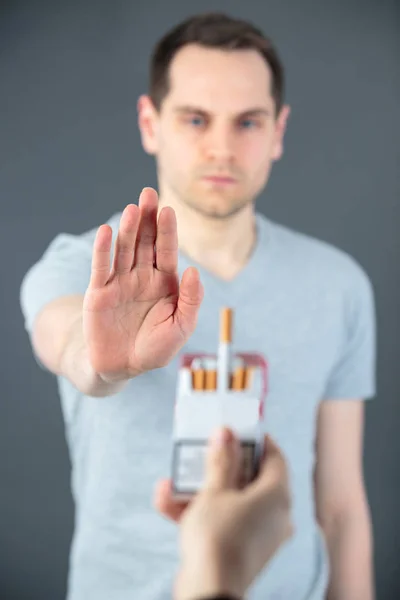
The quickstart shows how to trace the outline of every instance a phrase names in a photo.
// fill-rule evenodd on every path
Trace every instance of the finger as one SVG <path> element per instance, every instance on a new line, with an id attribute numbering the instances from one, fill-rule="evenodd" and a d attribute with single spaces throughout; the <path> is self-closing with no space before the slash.
<path id="1" fill-rule="evenodd" d="M 134 258 L 134 252 L 139 224 L 140 218 L 140 212 L 139 207 L 133 204 L 129 204 L 124 210 L 121 217 L 119 229 L 115 245 L 113 267 L 113 271 L 117 274 L 123 274 L 128 272 L 131 270 Z"/>
<path id="2" fill-rule="evenodd" d="M 157 225 L 158 197 L 156 191 L 151 188 L 144 188 L 139 198 L 140 218 L 139 226 L 136 240 L 136 244 L 134 258 L 134 266 L 145 267 L 154 267 L 154 248 L 156 239 Z"/>
<path id="3" fill-rule="evenodd" d="M 188 501 L 179 501 L 173 498 L 171 480 L 165 479 L 159 481 L 156 486 L 154 496 L 154 506 L 164 516 L 178 523 L 183 514 L 189 503 Z"/>
<path id="4" fill-rule="evenodd" d="M 110 273 L 110 253 L 112 241 L 112 230 L 110 226 L 105 224 L 99 227 L 95 238 L 92 255 L 91 275 L 89 284 L 92 289 L 102 288 L 107 283 Z"/>
<path id="5" fill-rule="evenodd" d="M 156 265 L 158 270 L 170 273 L 175 273 L 177 269 L 178 259 L 178 246 L 177 225 L 175 211 L 170 207 L 164 207 L 160 212 L 157 228 L 156 247 Z"/>
<path id="6" fill-rule="evenodd" d="M 231 430 L 227 428 L 222 428 L 216 432 L 211 439 L 208 449 L 206 459 L 205 477 L 204 486 L 204 490 L 219 490 L 232 488 L 236 486 L 240 464 L 240 457 L 241 449 L 238 441 Z"/>
<path id="7" fill-rule="evenodd" d="M 269 435 L 265 435 L 264 440 L 264 449 L 261 463 L 260 476 L 266 483 L 270 478 L 271 480 L 278 475 L 287 476 L 287 470 L 286 461 L 282 452 L 278 445 Z"/>
<path id="8" fill-rule="evenodd" d="M 204 296 L 204 292 L 197 269 L 193 267 L 189 267 L 183 274 L 179 290 L 179 296 L 176 309 L 174 316 L 178 322 L 183 333 L 187 336 L 191 334 L 196 327 L 199 309 Z"/>
<path id="9" fill-rule="evenodd" d="M 265 436 L 264 441 L 264 451 L 258 476 L 253 482 L 249 484 L 245 490 L 247 497 L 255 503 L 259 503 L 263 504 L 269 501 L 272 493 L 281 492 L 282 503 L 289 499 L 285 496 L 288 491 L 288 475 L 286 461 L 280 449 L 276 444 L 269 436 Z"/>

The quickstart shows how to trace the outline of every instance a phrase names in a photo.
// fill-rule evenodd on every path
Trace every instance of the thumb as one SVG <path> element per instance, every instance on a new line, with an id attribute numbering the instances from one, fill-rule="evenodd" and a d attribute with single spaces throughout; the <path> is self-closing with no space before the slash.
<path id="1" fill-rule="evenodd" d="M 179 296 L 175 315 L 182 330 L 186 334 L 191 334 L 194 330 L 196 325 L 198 313 L 204 294 L 203 287 L 197 269 L 193 267 L 189 267 L 183 274 L 179 290 Z"/>
<path id="2" fill-rule="evenodd" d="M 238 441 L 231 430 L 226 428 L 223 428 L 216 431 L 210 441 L 206 459 L 204 490 L 220 490 L 235 487 L 238 476 L 240 464 L 240 457 L 241 449 Z"/>

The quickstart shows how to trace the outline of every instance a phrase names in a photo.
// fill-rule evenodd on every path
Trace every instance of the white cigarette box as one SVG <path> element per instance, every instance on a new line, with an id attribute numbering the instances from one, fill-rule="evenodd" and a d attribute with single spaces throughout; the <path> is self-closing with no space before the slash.
<path id="1" fill-rule="evenodd" d="M 247 370 L 246 389 L 218 389 L 218 383 L 214 389 L 194 389 L 192 367 L 194 361 L 201 361 L 207 367 L 207 363 L 217 365 L 219 355 L 199 354 L 184 354 L 181 358 L 178 376 L 173 428 L 172 489 L 174 496 L 184 499 L 191 497 L 202 488 L 204 477 L 205 455 L 209 438 L 217 427 L 226 426 L 231 428 L 241 442 L 243 450 L 243 465 L 241 485 L 245 485 L 257 475 L 260 459 L 263 452 L 263 444 L 265 431 L 263 422 L 264 414 L 264 405 L 267 393 L 267 362 L 262 355 L 255 353 L 236 353 L 230 359 L 230 366 L 238 362 Z"/>

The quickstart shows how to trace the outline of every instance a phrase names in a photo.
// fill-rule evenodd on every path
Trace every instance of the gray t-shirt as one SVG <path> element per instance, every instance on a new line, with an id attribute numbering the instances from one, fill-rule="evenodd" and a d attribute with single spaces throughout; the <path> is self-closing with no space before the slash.
<path id="1" fill-rule="evenodd" d="M 327 399 L 371 398 L 375 393 L 375 314 L 373 293 L 369 279 L 355 260 L 332 246 L 274 223 L 257 213 L 257 245 L 247 265 L 231 282 L 222 281 L 181 254 L 179 258 L 179 274 L 189 265 L 198 266 L 205 291 L 197 328 L 183 352 L 215 352 L 218 344 L 219 314 L 221 306 L 232 306 L 235 315 L 234 350 L 263 352 L 269 363 L 269 389 L 265 410 L 266 429 L 282 448 L 288 461 L 293 493 L 294 537 L 283 546 L 252 587 L 249 598 L 259 600 L 323 600 L 328 578 L 328 566 L 326 546 L 314 516 L 313 476 L 316 417 L 319 404 Z M 85 397 L 63 378 L 57 378 L 72 465 L 72 490 L 76 508 L 76 514 L 68 583 L 68 600 L 164 600 L 171 597 L 172 583 L 178 563 L 177 527 L 159 515 L 152 506 L 153 489 L 157 479 L 170 476 L 173 412 L 178 361 L 178 356 L 168 366 L 133 379 L 123 392 L 107 398 Z M 41 258 L 27 273 L 21 287 L 21 302 L 26 329 L 30 335 L 37 312 L 48 302 L 63 295 L 84 293 L 89 283 L 92 251 L 96 228 L 80 235 L 59 234 L 49 245 Z M 116 213 L 109 220 L 115 240 L 121 213 Z"/>

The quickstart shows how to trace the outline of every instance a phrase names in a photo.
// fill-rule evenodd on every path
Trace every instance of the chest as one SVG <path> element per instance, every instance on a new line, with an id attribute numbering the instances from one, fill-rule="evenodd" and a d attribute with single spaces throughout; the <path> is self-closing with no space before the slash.
<path id="1" fill-rule="evenodd" d="M 319 297 L 311 297 L 307 303 L 282 294 L 274 297 L 265 296 L 262 302 L 258 299 L 238 304 L 225 298 L 225 304 L 210 300 L 202 304 L 196 330 L 180 353 L 216 353 L 218 347 L 220 310 L 224 306 L 231 306 L 234 312 L 233 333 L 233 351 L 262 353 L 268 363 L 268 388 L 265 406 L 264 421 L 266 432 L 270 433 L 287 453 L 295 458 L 301 450 L 312 455 L 317 411 L 340 348 L 342 327 L 340 311 Z M 150 448 L 163 454 L 171 438 L 179 358 L 178 354 L 167 367 L 148 373 L 132 381 L 124 393 L 107 404 L 114 415 L 107 415 L 107 427 L 120 425 L 128 432 L 127 441 L 147 454 Z"/>
<path id="2" fill-rule="evenodd" d="M 258 297 L 237 305 L 232 301 L 224 305 L 233 307 L 233 351 L 262 353 L 268 363 L 268 391 L 265 409 L 265 421 L 267 430 L 280 436 L 284 432 L 292 438 L 297 434 L 312 436 L 317 410 L 341 347 L 343 326 L 339 309 L 330 303 L 329 299 L 311 295 L 307 299 L 284 293 L 269 297 L 265 294 L 262 303 Z M 216 352 L 218 347 L 220 310 L 222 306 L 209 301 L 202 306 L 196 330 L 184 348 L 183 352 Z M 174 361 L 163 375 L 168 379 L 175 376 L 178 363 Z"/>

